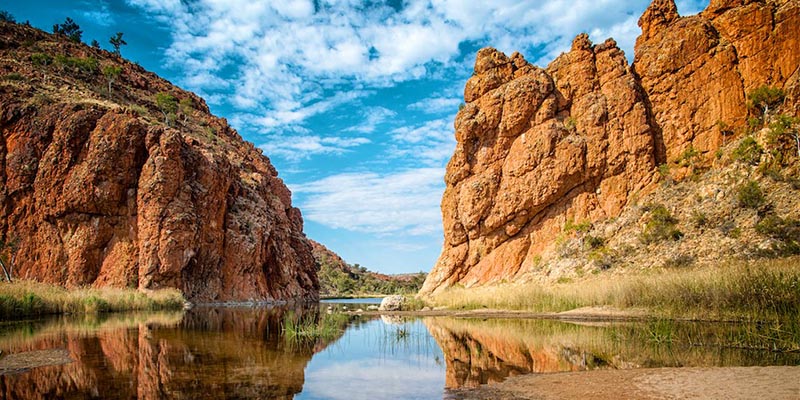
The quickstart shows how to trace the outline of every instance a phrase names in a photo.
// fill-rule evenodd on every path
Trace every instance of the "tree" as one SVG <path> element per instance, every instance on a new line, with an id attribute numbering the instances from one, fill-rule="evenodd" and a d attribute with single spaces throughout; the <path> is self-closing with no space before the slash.
<path id="1" fill-rule="evenodd" d="M 767 116 L 771 107 L 775 107 L 782 103 L 785 97 L 785 93 L 782 89 L 766 85 L 764 85 L 751 91 L 748 95 L 749 106 L 752 108 L 758 109 L 762 116 Z"/>
<path id="2" fill-rule="evenodd" d="M 82 31 L 77 23 L 70 18 L 68 16 L 63 24 L 54 24 L 53 29 L 53 33 L 62 35 L 67 36 L 71 40 L 75 42 L 81 42 Z"/>
<path id="3" fill-rule="evenodd" d="M 123 33 L 121 32 L 117 32 L 115 36 L 113 36 L 109 39 L 109 43 L 114 47 L 113 53 L 118 56 L 122 56 L 121 55 L 120 47 L 123 45 L 127 45 L 126 40 L 122 39 Z"/>
<path id="4" fill-rule="evenodd" d="M 188 118 L 192 111 L 193 107 L 193 100 L 189 97 L 185 97 L 180 100 L 179 105 L 179 110 L 183 117 L 184 124 L 187 122 Z"/>
<path id="5" fill-rule="evenodd" d="M 91 43 L 91 47 L 98 49 L 100 49 L 100 45 L 99 42 L 95 39 L 93 39 Z"/>
<path id="6" fill-rule="evenodd" d="M 2 10 L 1 12 L 0 10 L 0 21 L 12 23 L 16 23 L 16 21 L 13 15 L 6 11 Z"/>
<path id="7" fill-rule="evenodd" d="M 3 271 L 8 282 L 12 282 L 13 268 L 15 261 L 18 248 L 18 241 L 14 238 L 7 240 L 0 240 L 0 267 Z"/>
<path id="8" fill-rule="evenodd" d="M 156 104 L 164 116 L 165 120 L 164 121 L 167 126 L 169 126 L 170 117 L 174 115 L 178 109 L 178 105 L 177 101 L 174 96 L 164 92 L 159 92 L 156 96 Z"/>
<path id="9" fill-rule="evenodd" d="M 109 65 L 102 68 L 103 75 L 104 75 L 108 82 L 108 91 L 110 95 L 112 92 L 112 85 L 120 75 L 123 69 L 119 66 Z"/>
<path id="10" fill-rule="evenodd" d="M 769 138 L 770 142 L 775 143 L 779 142 L 783 138 L 790 138 L 794 140 L 797 151 L 798 158 L 800 158 L 800 130 L 796 127 L 800 123 L 800 119 L 790 116 L 781 114 L 776 117 L 774 121 L 770 126 Z"/>
<path id="11" fill-rule="evenodd" d="M 31 60 L 33 64 L 42 68 L 45 82 L 47 81 L 46 67 L 52 63 L 53 59 L 50 55 L 42 53 L 36 53 L 31 56 Z"/>

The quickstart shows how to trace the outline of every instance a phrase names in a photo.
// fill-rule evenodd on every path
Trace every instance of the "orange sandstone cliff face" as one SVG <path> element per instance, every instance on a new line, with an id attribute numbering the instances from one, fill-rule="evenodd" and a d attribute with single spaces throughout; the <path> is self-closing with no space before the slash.
<path id="1" fill-rule="evenodd" d="M 637 40 L 632 67 L 612 39 L 594 46 L 585 34 L 577 36 L 570 51 L 560 56 L 544 69 L 529 64 L 518 52 L 509 57 L 489 47 L 478 52 L 474 74 L 465 85 L 465 106 L 455 120 L 457 147 L 447 167 L 442 208 L 445 238 L 442 254 L 426 280 L 421 293 L 432 293 L 455 284 L 469 286 L 495 283 L 536 273 L 542 252 L 550 248 L 568 221 L 597 221 L 617 216 L 634 198 L 652 191 L 658 178 L 656 165 L 675 162 L 690 147 L 700 152 L 701 159 L 708 161 L 725 140 L 725 135 L 747 123 L 746 92 L 766 84 L 786 89 L 789 104 L 798 104 L 800 49 L 796 33 L 800 30 L 800 1 L 715 1 L 698 16 L 679 17 L 673 0 L 655 0 L 640 19 L 642 34 Z"/>
<path id="2" fill-rule="evenodd" d="M 104 52 L 57 38 L 29 27 L 3 23 L 0 27 L 0 68 L 22 78 L 0 84 L 0 235 L 5 239 L 17 238 L 19 245 L 13 275 L 72 287 L 84 285 L 149 288 L 176 287 L 188 298 L 197 301 L 316 299 L 319 290 L 310 246 L 304 234 L 300 211 L 292 206 L 290 193 L 267 158 L 230 128 L 224 120 L 211 116 L 204 102 L 193 94 L 181 90 L 141 68 Z M 31 61 L 32 53 L 98 59 L 100 66 L 119 66 L 122 72 L 109 94 L 101 71 L 81 71 L 62 64 L 36 65 Z M 182 107 L 171 126 L 167 126 L 154 100 L 157 92 L 166 92 L 180 100 L 189 99 L 190 109 Z"/>

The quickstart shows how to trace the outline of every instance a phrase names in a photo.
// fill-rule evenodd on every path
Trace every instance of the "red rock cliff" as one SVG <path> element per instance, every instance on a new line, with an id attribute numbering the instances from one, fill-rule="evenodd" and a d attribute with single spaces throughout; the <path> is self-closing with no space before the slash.
<path id="1" fill-rule="evenodd" d="M 623 53 L 611 39 L 594 46 L 585 34 L 577 36 L 570 51 L 560 56 L 544 69 L 528 64 L 518 52 L 509 57 L 489 47 L 478 52 L 474 74 L 465 85 L 465 105 L 455 118 L 457 148 L 447 167 L 442 208 L 445 237 L 443 252 L 427 279 L 421 293 L 431 293 L 457 283 L 469 286 L 512 280 L 526 274 L 536 274 L 541 253 L 551 246 L 568 221 L 596 221 L 616 216 L 635 198 L 654 189 L 656 165 L 675 162 L 691 145 L 705 161 L 723 144 L 722 126 L 742 127 L 747 117 L 746 92 L 766 84 L 786 89 L 789 104 L 798 104 L 800 51 L 796 32 L 800 31 L 800 1 L 714 1 L 698 16 L 680 17 L 673 0 L 655 0 L 640 19 L 642 34 L 636 42 L 634 65 L 629 66 Z"/>
<path id="2" fill-rule="evenodd" d="M 304 235 L 301 213 L 291 205 L 291 195 L 269 160 L 228 126 L 225 120 L 211 116 L 203 100 L 109 53 L 49 35 L 29 27 L 0 22 L 0 72 L 15 76 L 0 83 L 0 237 L 17 239 L 19 244 L 13 275 L 72 287 L 84 285 L 148 288 L 175 287 L 195 301 L 272 300 L 295 298 L 316 299 L 319 291 L 311 248 Z M 155 100 L 159 92 L 171 94 L 181 105 L 168 126 Z M 102 71 L 107 67 L 121 68 L 110 93 Z"/>

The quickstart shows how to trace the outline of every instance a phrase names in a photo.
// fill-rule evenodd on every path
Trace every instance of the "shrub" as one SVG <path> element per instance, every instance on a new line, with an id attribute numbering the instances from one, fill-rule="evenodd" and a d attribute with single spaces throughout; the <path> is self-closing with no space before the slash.
<path id="1" fill-rule="evenodd" d="M 733 152 L 732 156 L 734 160 L 743 162 L 748 164 L 755 165 L 759 163 L 763 149 L 752 136 L 749 136 L 744 138 Z"/>
<path id="2" fill-rule="evenodd" d="M 757 209 L 765 203 L 765 199 L 758 182 L 751 180 L 737 187 L 737 199 L 740 206 L 747 208 Z"/>
<path id="3" fill-rule="evenodd" d="M 674 216 L 672 216 L 668 209 L 662 205 L 658 204 L 656 205 L 651 205 L 644 207 L 650 211 L 650 220 L 646 223 L 641 236 L 641 241 L 646 244 L 653 243 L 669 239 L 676 240 L 680 240 L 684 235 L 681 231 L 676 228 L 678 221 Z"/>
<path id="4" fill-rule="evenodd" d="M 178 103 L 174 96 L 170 94 L 163 92 L 159 92 L 156 96 L 155 100 L 157 106 L 160 110 L 164 116 L 164 123 L 169 126 L 171 117 L 177 112 L 178 108 Z"/>
<path id="5" fill-rule="evenodd" d="M 79 57 L 70 57 L 59 55 L 57 55 L 54 60 L 56 65 L 59 65 L 62 70 L 85 75 L 91 75 L 97 72 L 99 68 L 99 63 L 97 59 L 92 57 L 83 58 Z"/>
<path id="6" fill-rule="evenodd" d="M 694 210 L 692 213 L 692 221 L 696 227 L 701 227 L 705 226 L 708 222 L 708 219 L 706 215 L 702 212 L 698 210 Z"/>
<path id="7" fill-rule="evenodd" d="M 596 249 L 605 246 L 605 240 L 603 237 L 590 235 L 586 235 L 584 238 L 584 246 L 589 249 Z"/>
<path id="8" fill-rule="evenodd" d="M 34 53 L 36 54 L 32 54 L 30 58 L 34 65 L 41 66 L 43 67 L 52 64 L 53 60 L 53 59 L 50 55 L 42 53 Z"/>
<path id="9" fill-rule="evenodd" d="M 773 215 L 768 215 L 763 218 L 756 224 L 755 229 L 758 233 L 775 239 L 781 242 L 772 248 L 779 255 L 800 254 L 800 221 L 793 219 L 786 219 Z"/>
<path id="10" fill-rule="evenodd" d="M 769 125 L 768 142 L 770 145 L 775 146 L 779 149 L 785 148 L 788 142 L 794 142 L 789 145 L 796 145 L 798 158 L 800 158 L 800 130 L 797 129 L 797 124 L 800 123 L 800 119 L 782 114 L 775 117 L 774 121 Z"/>
<path id="11" fill-rule="evenodd" d="M 8 81 L 20 81 L 24 79 L 23 75 L 22 75 L 18 73 L 10 73 L 3 76 L 2 79 Z"/>
<path id="12" fill-rule="evenodd" d="M 775 107 L 782 103 L 785 97 L 785 93 L 782 89 L 766 85 L 753 89 L 748 95 L 748 106 L 752 109 L 756 110 L 762 115 L 768 115 L 770 108 Z"/>

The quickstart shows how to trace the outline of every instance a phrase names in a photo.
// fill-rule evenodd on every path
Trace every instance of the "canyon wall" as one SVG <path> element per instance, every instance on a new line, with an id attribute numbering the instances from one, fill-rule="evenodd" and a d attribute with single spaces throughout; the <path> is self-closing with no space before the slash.
<path id="1" fill-rule="evenodd" d="M 0 85 L 0 239 L 17 244 L 13 268 L 13 276 L 73 287 L 89 285 L 154 289 L 175 286 L 193 301 L 233 301 L 303 299 L 318 299 L 318 285 L 311 247 L 304 234 L 301 212 L 291 204 L 291 194 L 268 159 L 227 125 L 226 121 L 211 115 L 202 99 L 108 52 L 92 48 L 21 25 L 0 22 L 0 72 L 16 76 Z M 119 68 L 118 78 L 111 82 L 100 72 L 109 67 Z M 171 106 L 156 101 L 165 95 L 172 96 Z"/>
<path id="2" fill-rule="evenodd" d="M 660 178 L 656 167 L 665 164 L 681 169 L 680 159 L 687 150 L 698 153 L 699 163 L 710 164 L 716 149 L 748 123 L 747 92 L 765 84 L 786 90 L 786 108 L 798 111 L 800 48 L 795 32 L 800 31 L 800 1 L 712 1 L 708 8 L 696 16 L 680 17 L 673 0 L 654 0 L 639 21 L 642 32 L 635 45 L 635 60 L 632 66 L 612 39 L 595 46 L 584 33 L 575 39 L 569 52 L 558 57 L 545 69 L 530 65 L 518 52 L 509 57 L 490 47 L 478 52 L 474 72 L 464 90 L 465 105 L 455 119 L 456 151 L 447 166 L 442 208 L 445 239 L 442 253 L 420 292 L 426 295 L 456 284 L 468 286 L 497 283 L 539 273 L 541 257 L 569 226 L 614 218 L 639 197 L 653 191 Z"/>

